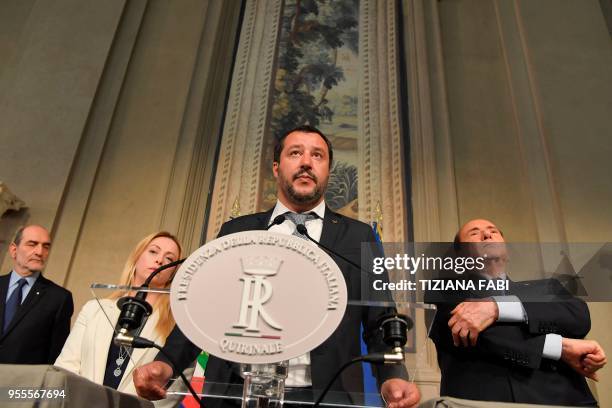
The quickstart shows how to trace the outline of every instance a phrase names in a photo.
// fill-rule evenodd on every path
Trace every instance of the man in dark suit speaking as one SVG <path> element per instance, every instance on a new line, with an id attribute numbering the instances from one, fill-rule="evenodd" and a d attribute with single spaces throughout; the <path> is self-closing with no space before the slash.
<path id="1" fill-rule="evenodd" d="M 19 229 L 8 250 L 13 261 L 13 270 L 9 274 L 0 276 L 0 318 L 1 322 L 0 349 L 0 364 L 52 364 L 59 354 L 70 331 L 70 321 L 73 311 L 73 300 L 70 292 L 42 276 L 51 245 L 49 233 L 45 228 L 37 225 L 31 225 Z"/>
<path id="2" fill-rule="evenodd" d="M 438 308 L 430 334 L 436 346 L 441 374 L 441 395 L 474 400 L 581 406 L 593 406 L 597 404 L 586 383 L 585 377 L 596 379 L 596 371 L 606 363 L 605 354 L 597 342 L 583 339 L 590 329 L 590 314 L 585 302 L 572 296 L 554 278 L 514 283 L 506 275 L 509 258 L 502 233 L 492 222 L 482 219 L 468 221 L 460 230 L 455 238 L 455 249 L 459 255 L 484 258 L 484 268 L 477 273 L 455 278 L 482 282 L 499 281 L 509 290 L 465 290 L 434 294 Z M 474 283 L 474 288 L 479 288 L 479 283 Z"/>
<path id="3" fill-rule="evenodd" d="M 273 172 L 276 179 L 278 199 L 276 206 L 270 211 L 238 218 L 225 223 L 220 230 L 219 236 L 247 230 L 262 230 L 269 226 L 277 215 L 285 214 L 285 222 L 274 226 L 269 230 L 289 234 L 297 234 L 296 225 L 304 224 L 311 236 L 328 247 L 359 264 L 360 260 L 361 242 L 374 242 L 374 234 L 368 225 L 333 212 L 325 206 L 323 198 L 327 184 L 334 152 L 329 141 L 318 129 L 305 126 L 287 132 L 277 143 L 274 154 Z M 387 312 L 388 308 L 362 307 L 350 305 L 340 325 L 331 337 L 311 352 L 290 361 L 286 386 L 296 388 L 321 390 L 341 365 L 360 355 L 359 336 L 360 324 L 364 325 L 364 336 L 370 350 L 382 348 L 380 337 L 375 335 L 377 318 Z M 374 368 L 383 398 L 389 403 L 389 407 L 412 407 L 418 403 L 420 396 L 415 384 L 408 381 L 404 366 L 386 365 Z M 172 369 L 159 354 L 157 361 L 142 367 L 134 374 L 134 381 L 139 395 L 151 399 L 159 399 L 165 395 L 163 387 L 172 373 Z M 180 363 L 177 369 L 181 370 L 195 359 L 199 351 L 176 327 L 166 342 L 165 351 Z M 233 364 L 217 358 L 210 358 L 205 374 L 207 381 L 227 383 L 240 381 Z M 342 271 L 347 283 L 349 300 L 359 300 L 361 292 L 361 277 L 366 274 L 332 255 Z M 361 368 L 357 366 L 336 381 L 332 391 L 363 392 Z"/>

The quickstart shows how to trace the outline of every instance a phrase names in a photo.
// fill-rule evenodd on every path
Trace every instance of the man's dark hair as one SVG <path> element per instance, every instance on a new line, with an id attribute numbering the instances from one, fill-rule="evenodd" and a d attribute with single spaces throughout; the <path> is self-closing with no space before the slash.
<path id="1" fill-rule="evenodd" d="M 280 156 L 282 151 L 284 147 L 284 141 L 288 135 L 294 132 L 315 133 L 319 135 L 325 142 L 328 148 L 329 154 L 329 167 L 331 170 L 333 159 L 333 152 L 332 145 L 328 138 L 318 129 L 312 126 L 308 125 L 303 125 L 292 129 L 286 132 L 279 138 L 278 138 L 274 147 L 274 162 L 280 162 Z"/>
<path id="2" fill-rule="evenodd" d="M 22 240 L 23 236 L 23 232 L 27 226 L 21 226 L 16 232 L 13 241 L 13 243 L 18 246 Z"/>

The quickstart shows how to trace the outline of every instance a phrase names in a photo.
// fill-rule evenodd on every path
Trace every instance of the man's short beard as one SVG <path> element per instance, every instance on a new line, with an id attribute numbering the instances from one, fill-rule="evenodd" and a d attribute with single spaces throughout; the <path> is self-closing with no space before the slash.
<path id="1" fill-rule="evenodd" d="M 289 184 L 287 192 L 290 198 L 294 203 L 299 204 L 313 204 L 319 201 L 323 193 L 321 187 L 317 184 L 313 190 L 310 194 L 301 194 L 297 193 L 291 184 Z"/>
<path id="2" fill-rule="evenodd" d="M 281 184 L 284 185 L 287 197 L 292 202 L 299 205 L 315 204 L 320 200 L 323 195 L 327 185 L 327 181 L 319 185 L 318 179 L 314 174 L 307 170 L 305 171 L 301 171 L 292 176 L 291 181 L 281 176 Z M 314 188 L 311 193 L 305 194 L 298 193 L 294 188 L 292 182 L 292 181 L 304 174 L 307 174 L 312 179 L 315 184 Z"/>

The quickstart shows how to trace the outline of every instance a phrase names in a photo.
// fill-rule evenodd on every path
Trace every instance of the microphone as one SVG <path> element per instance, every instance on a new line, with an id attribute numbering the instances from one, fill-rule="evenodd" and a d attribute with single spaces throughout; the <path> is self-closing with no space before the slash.
<path id="1" fill-rule="evenodd" d="M 283 214 L 276 216 L 273 221 L 266 229 L 266 231 L 270 229 L 272 227 L 276 225 L 282 224 L 286 219 L 285 215 Z"/>
<path id="2" fill-rule="evenodd" d="M 119 316 L 117 324 L 120 328 L 114 339 L 115 345 L 122 345 L 128 347 L 143 348 L 152 347 L 148 343 L 139 341 L 140 338 L 128 335 L 129 331 L 133 330 L 141 326 L 145 317 L 151 315 L 153 308 L 146 300 L 147 292 L 142 291 L 138 291 L 136 295 L 123 297 L 117 301 L 117 305 L 121 312 Z M 163 270 L 176 266 L 184 262 L 185 258 L 161 266 L 156 269 L 150 274 L 141 287 L 142 288 L 148 288 L 153 278 Z"/>
<path id="3" fill-rule="evenodd" d="M 413 324 L 411 319 L 394 311 L 384 315 L 379 318 L 377 325 L 382 332 L 383 340 L 391 349 L 391 353 L 380 352 L 370 353 L 366 355 L 355 358 L 349 361 L 342 366 L 328 383 L 313 406 L 318 407 L 336 379 L 349 365 L 362 361 L 377 364 L 401 364 L 404 360 L 404 356 L 403 347 L 407 340 L 407 336 L 406 331 L 412 328 Z M 307 229 L 304 224 L 298 224 L 295 229 L 325 251 L 340 258 L 361 271 L 361 267 L 352 261 L 315 240 L 309 235 Z"/>
<path id="4" fill-rule="evenodd" d="M 382 333 L 384 343 L 392 349 L 390 353 L 379 352 L 377 353 L 372 353 L 362 356 L 350 360 L 341 367 L 327 384 L 313 406 L 318 408 L 334 382 L 347 367 L 355 363 L 362 362 L 368 362 L 376 364 L 401 364 L 404 360 L 404 352 L 403 347 L 407 340 L 407 330 L 411 329 L 413 325 L 412 320 L 405 315 L 400 314 L 392 312 L 379 317 L 377 324 Z"/>
<path id="5" fill-rule="evenodd" d="M 312 238 L 308 233 L 307 229 L 304 224 L 299 224 L 295 227 L 299 233 L 307 237 L 308 239 L 327 252 L 340 258 L 356 268 L 361 271 L 362 268 L 354 262 L 350 260 L 342 255 L 325 246 Z"/>
<path id="6" fill-rule="evenodd" d="M 395 312 L 391 312 L 380 317 L 377 322 L 377 325 L 382 332 L 382 337 L 385 344 L 391 349 L 391 353 L 370 353 L 362 357 L 364 361 L 375 363 L 383 363 L 390 364 L 404 362 L 404 352 L 403 347 L 407 341 L 407 331 L 413 327 L 413 321 L 408 316 Z"/>
<path id="7" fill-rule="evenodd" d="M 138 291 L 136 295 L 132 297 L 128 296 L 122 298 L 117 301 L 117 305 L 121 310 L 117 325 L 121 327 L 113 339 L 114 345 L 135 348 L 155 348 L 166 357 L 175 372 L 177 365 L 172 357 L 167 354 L 162 347 L 154 342 L 143 337 L 130 335 L 129 331 L 137 328 L 141 326 L 145 316 L 149 316 L 152 312 L 152 306 L 146 300 L 147 292 L 142 291 Z M 188 258 L 184 258 L 161 266 L 153 271 L 140 288 L 148 288 L 153 278 L 163 270 L 176 266 L 184 262 Z M 178 372 L 180 377 L 196 401 L 201 405 L 201 399 L 185 376 L 183 372 Z"/>

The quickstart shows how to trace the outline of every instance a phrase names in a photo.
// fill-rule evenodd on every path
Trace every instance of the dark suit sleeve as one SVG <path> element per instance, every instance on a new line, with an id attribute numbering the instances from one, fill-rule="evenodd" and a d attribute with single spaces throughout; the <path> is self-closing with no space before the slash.
<path id="1" fill-rule="evenodd" d="M 175 376 L 182 372 L 186 368 L 195 360 L 200 352 L 200 348 L 196 346 L 189 340 L 187 338 L 178 327 L 176 324 L 174 328 L 166 340 L 164 347 L 162 348 L 163 352 L 159 352 L 154 360 L 164 362 L 173 367 L 173 375 Z"/>
<path id="2" fill-rule="evenodd" d="M 55 320 L 53 326 L 53 330 L 51 334 L 49 346 L 48 364 L 53 364 L 59 355 L 70 332 L 70 321 L 74 310 L 73 299 L 70 292 L 66 291 L 60 306 L 55 315 Z"/>
<path id="3" fill-rule="evenodd" d="M 545 338 L 545 333 L 530 333 L 527 326 L 524 322 L 508 323 L 495 323 L 480 333 L 476 346 L 463 347 L 454 345 L 451 332 L 448 323 L 451 317 L 452 310 L 460 303 L 468 299 L 483 298 L 483 292 L 468 290 L 466 291 L 445 291 L 443 296 L 434 293 L 426 294 L 426 299 L 433 300 L 437 308 L 435 316 L 429 335 L 438 349 L 466 358 L 482 358 L 497 361 L 501 363 L 523 367 L 536 368 L 540 366 Z"/>
<path id="4" fill-rule="evenodd" d="M 443 351 L 468 358 L 477 359 L 483 358 L 506 364 L 534 369 L 539 368 L 545 339 L 545 335 L 531 335 L 526 332 L 524 323 L 496 323 L 480 333 L 476 346 L 463 347 L 454 345 L 451 332 L 448 323 L 451 315 L 450 313 L 458 303 L 438 303 L 436 313 L 429 335 L 439 352 Z"/>
<path id="5" fill-rule="evenodd" d="M 452 337 L 448 324 L 452 311 L 456 305 L 468 298 L 481 298 L 483 293 L 465 292 L 451 299 L 447 297 L 444 302 L 437 301 L 436 305 L 438 309 L 429 335 L 436 345 L 450 352 L 463 354 L 478 353 L 489 358 L 499 359 L 511 364 L 533 368 L 538 368 L 542 359 L 542 353 L 546 334 L 553 333 L 572 338 L 583 338 L 590 329 L 590 317 L 588 308 L 583 300 L 573 297 L 555 278 L 537 281 L 514 283 L 515 287 L 512 291 L 521 301 L 527 316 L 527 322 L 505 323 L 495 323 L 480 334 L 477 345 L 473 347 L 455 347 L 452 342 Z"/>
<path id="6" fill-rule="evenodd" d="M 518 296 L 522 303 L 527 315 L 529 332 L 533 334 L 544 334 L 553 333 L 570 338 L 584 338 L 590 330 L 591 324 L 589 309 L 584 301 L 571 295 L 556 279 L 549 279 L 542 282 L 541 299 L 530 299 L 538 301 L 529 301 L 519 294 Z M 550 299 L 547 302 L 546 297 Z"/>
<path id="7" fill-rule="evenodd" d="M 363 336 L 365 342 L 370 353 L 375 352 L 386 351 L 390 348 L 385 345 L 382 336 L 382 332 L 379 328 L 378 321 L 380 317 L 387 313 L 396 312 L 393 299 L 389 291 L 377 291 L 373 289 L 373 281 L 379 279 L 385 282 L 389 281 L 388 275 L 386 271 L 379 275 L 374 275 L 372 271 L 373 261 L 374 257 L 385 257 L 381 247 L 376 241 L 375 237 L 371 229 L 366 227 L 364 231 L 364 236 L 361 241 L 368 244 L 362 248 L 363 254 L 361 277 L 362 292 L 363 296 L 362 301 L 385 302 L 387 305 L 375 306 L 364 306 L 362 314 Z M 404 364 L 386 364 L 376 365 L 372 364 L 372 370 L 378 382 L 379 386 L 387 380 L 393 378 L 400 378 L 408 380 L 408 374 Z"/>
<path id="8" fill-rule="evenodd" d="M 217 236 L 217 238 L 219 238 L 229 234 L 230 232 L 231 234 L 230 228 L 228 228 L 229 223 L 223 223 L 221 227 Z"/>
<path id="9" fill-rule="evenodd" d="M 546 335 L 540 335 L 528 336 L 521 339 L 517 339 L 517 328 L 512 325 L 499 325 L 492 326 L 483 332 L 479 338 L 477 346 L 481 352 L 494 358 L 502 360 L 509 364 L 527 368 L 536 369 L 540 367 L 545 340 Z"/>

